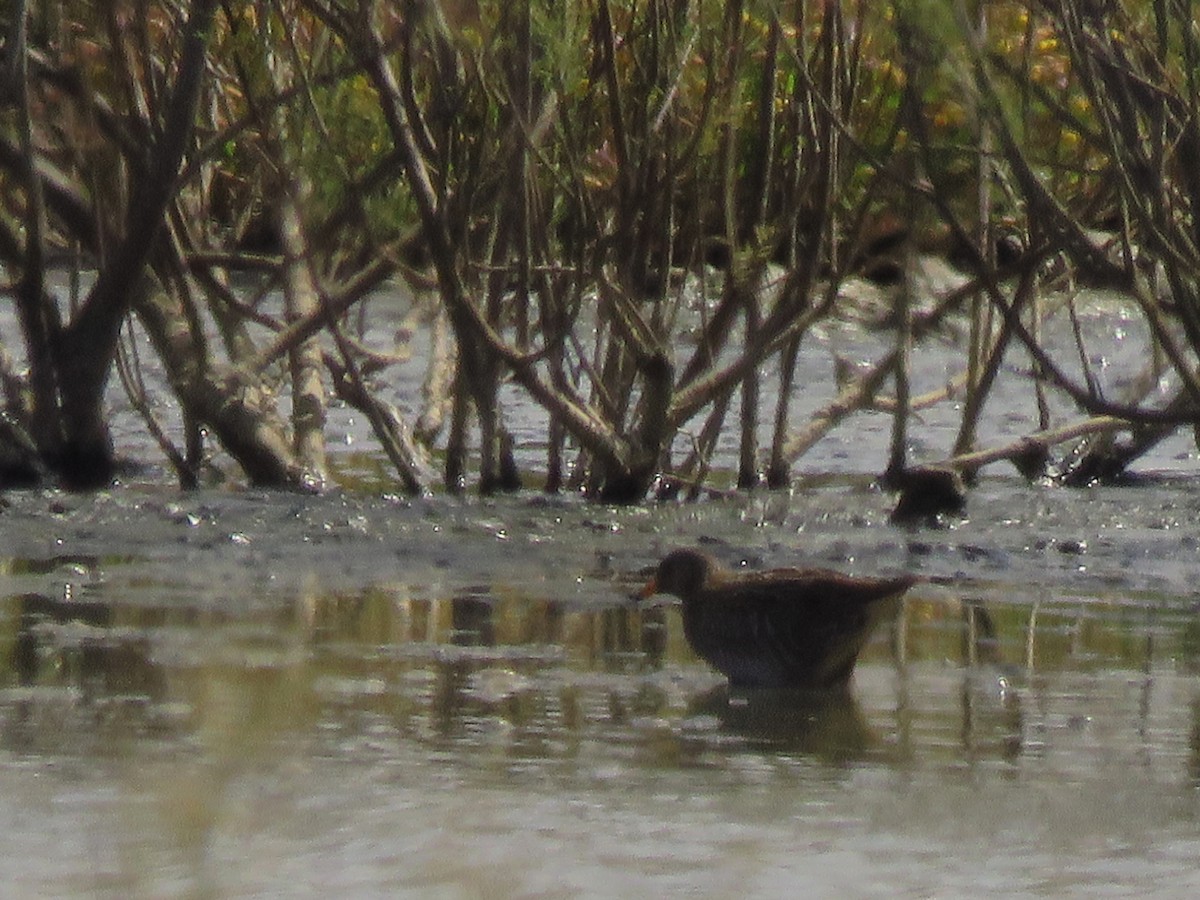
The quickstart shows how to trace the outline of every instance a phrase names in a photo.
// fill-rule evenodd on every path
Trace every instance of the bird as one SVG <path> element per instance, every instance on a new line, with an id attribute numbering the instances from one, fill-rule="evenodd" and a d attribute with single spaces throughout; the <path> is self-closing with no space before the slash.
<path id="1" fill-rule="evenodd" d="M 882 578 L 858 578 L 832 570 L 786 568 L 752 572 L 732 572 L 704 552 L 678 548 L 664 557 L 640 594 L 642 600 L 656 594 L 671 594 L 681 599 L 685 637 L 697 655 L 727 677 L 732 688 L 840 689 L 848 684 L 859 655 L 877 624 L 896 612 L 901 597 L 920 578 L 908 574 Z"/>

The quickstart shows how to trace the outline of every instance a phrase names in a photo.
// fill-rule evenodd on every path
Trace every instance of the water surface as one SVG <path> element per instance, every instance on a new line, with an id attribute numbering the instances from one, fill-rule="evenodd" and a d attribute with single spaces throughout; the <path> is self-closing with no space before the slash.
<path id="1" fill-rule="evenodd" d="M 797 465 L 795 490 L 690 504 L 617 509 L 528 493 L 500 499 L 399 499 L 361 420 L 348 410 L 333 409 L 331 455 L 346 488 L 318 498 L 218 486 L 183 495 L 155 465 L 128 484 L 89 496 L 17 491 L 0 497 L 0 875 L 6 897 L 324 897 L 933 896 L 1194 895 L 1200 892 L 1200 627 L 1198 623 L 1200 488 L 1189 434 L 1165 442 L 1138 465 L 1145 479 L 1138 487 L 1071 490 L 1027 484 L 995 466 L 971 493 L 967 518 L 934 530 L 889 525 L 890 499 L 871 483 L 885 460 L 891 421 L 883 413 L 861 413 L 821 442 Z M 720 678 L 689 652 L 673 605 L 637 606 L 629 599 L 667 549 L 699 544 L 731 566 L 824 565 L 859 574 L 911 571 L 932 579 L 912 590 L 902 625 L 875 636 L 848 695 L 820 702 L 783 694 L 728 697 Z M 835 395 L 834 362 L 878 359 L 887 336 L 834 325 L 806 336 L 792 405 L 797 423 Z M 1137 320 L 1112 303 L 1079 313 L 1087 360 L 1106 391 L 1116 392 L 1146 355 Z M 984 446 L 1034 430 L 1028 366 L 1015 353 L 997 383 L 979 432 Z M 505 412 L 532 487 L 544 457 L 544 418 L 515 391 L 504 391 Z M 972 664 L 963 651 L 962 601 L 986 604 L 996 622 L 1003 665 Z M 922 412 L 912 425 L 914 460 L 937 459 L 952 442 L 961 409 L 953 401 Z M 932 390 L 954 376 L 960 356 L 951 331 L 914 357 L 914 393 Z M 373 307 L 368 342 L 386 346 L 407 314 L 403 303 L 386 296 Z M 114 397 L 120 452 L 154 462 L 140 422 Z M 424 365 L 419 353 L 395 375 L 391 399 L 411 412 Z M 1061 320 L 1045 332 L 1064 360 L 1074 357 L 1075 328 Z M 736 448 L 725 440 L 715 462 L 731 469 Z"/>
<path id="2" fill-rule="evenodd" d="M 175 491 L 133 487 L 90 496 L 14 492 L 0 515 L 0 685 L 0 818 L 7 837 L 0 878 L 22 896 L 628 896 L 631 892 L 838 896 L 1186 893 L 1197 885 L 1200 742 L 1195 532 L 1200 492 L 1190 481 L 1163 479 L 1135 489 L 1064 490 L 987 480 L 971 496 L 970 518 L 948 529 L 908 531 L 887 524 L 890 499 L 856 478 L 808 490 L 678 507 L 615 509 L 529 495 L 493 501 Z M 822 705 L 784 696 L 725 697 L 718 677 L 688 651 L 674 606 L 637 607 L 628 599 L 665 548 L 699 543 L 731 564 L 824 564 L 859 573 L 908 570 L 935 577 L 911 595 L 903 659 L 892 634 L 880 632 L 860 666 L 851 695 Z M 997 621 L 1006 667 L 964 664 L 958 600 L 986 601 Z"/>

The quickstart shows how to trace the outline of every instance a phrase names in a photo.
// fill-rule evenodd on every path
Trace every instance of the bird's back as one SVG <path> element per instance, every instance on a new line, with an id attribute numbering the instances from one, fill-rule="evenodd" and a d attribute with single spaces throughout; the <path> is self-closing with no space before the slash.
<path id="1" fill-rule="evenodd" d="M 917 580 L 911 576 L 875 579 L 858 579 L 823 570 L 778 570 L 741 576 L 704 590 L 684 602 L 684 626 L 688 639 L 697 653 L 729 678 L 734 686 L 827 688 L 846 682 L 859 654 L 877 623 L 895 610 L 899 597 Z"/>

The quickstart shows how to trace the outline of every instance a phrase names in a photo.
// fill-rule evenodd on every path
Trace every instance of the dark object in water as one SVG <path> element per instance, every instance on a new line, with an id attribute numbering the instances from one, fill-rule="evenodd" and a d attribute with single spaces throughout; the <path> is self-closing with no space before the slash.
<path id="1" fill-rule="evenodd" d="M 909 574 L 890 578 L 856 578 L 824 569 L 779 569 L 749 573 L 731 573 L 705 554 L 691 550 L 676 550 L 667 555 L 642 591 L 642 598 L 657 593 L 673 594 L 682 600 L 685 636 L 696 653 L 730 679 L 732 686 L 825 689 L 844 687 L 852 673 L 859 654 L 877 624 L 895 612 L 901 595 L 919 579 Z"/>
<path id="2" fill-rule="evenodd" d="M 887 487 L 899 491 L 900 496 L 891 516 L 891 522 L 904 523 L 933 518 L 943 514 L 960 514 L 965 511 L 967 491 L 963 477 L 957 470 L 946 467 L 925 466 L 905 469 L 888 473 L 884 480 Z"/>

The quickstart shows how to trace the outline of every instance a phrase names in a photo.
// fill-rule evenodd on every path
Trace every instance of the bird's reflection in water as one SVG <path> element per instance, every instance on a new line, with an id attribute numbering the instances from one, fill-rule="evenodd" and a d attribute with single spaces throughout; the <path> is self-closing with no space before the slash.
<path id="1" fill-rule="evenodd" d="M 886 746 L 879 734 L 871 727 L 857 699 L 849 688 L 826 691 L 768 688 L 736 691 L 727 685 L 720 685 L 693 699 L 688 708 L 689 716 L 712 718 L 722 733 L 737 736 L 752 748 L 797 753 L 836 763 L 849 762 L 885 753 Z"/>
<path id="2" fill-rule="evenodd" d="M 737 737 L 748 748 L 800 754 L 837 765 L 868 760 L 898 762 L 911 754 L 914 717 L 929 718 L 927 726 L 948 734 L 967 760 L 994 758 L 1012 761 L 1022 750 L 1023 720 L 1019 695 L 1007 677 L 987 665 L 964 670 L 959 705 L 950 702 L 936 710 L 911 708 L 907 686 L 902 681 L 894 710 L 866 712 L 852 685 L 829 691 L 790 689 L 734 689 L 722 684 L 694 698 L 687 707 L 690 720 L 712 722 L 720 735 Z"/>

